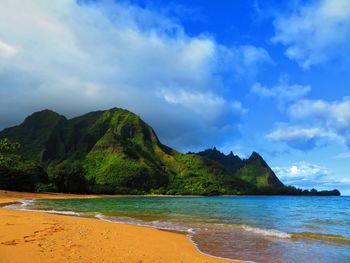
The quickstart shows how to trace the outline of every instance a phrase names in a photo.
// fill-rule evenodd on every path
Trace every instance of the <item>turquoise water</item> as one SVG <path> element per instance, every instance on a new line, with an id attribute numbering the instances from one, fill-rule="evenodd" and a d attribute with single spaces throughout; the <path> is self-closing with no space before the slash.
<path id="1" fill-rule="evenodd" d="M 259 262 L 308 262 L 313 263 L 350 262 L 350 197 L 260 197 L 125 197 L 86 199 L 37 200 L 33 202 L 25 202 L 21 208 L 87 216 L 94 216 L 108 221 L 143 225 L 160 228 L 176 230 L 187 232 L 192 240 L 201 251 L 213 255 L 228 258 Z"/>

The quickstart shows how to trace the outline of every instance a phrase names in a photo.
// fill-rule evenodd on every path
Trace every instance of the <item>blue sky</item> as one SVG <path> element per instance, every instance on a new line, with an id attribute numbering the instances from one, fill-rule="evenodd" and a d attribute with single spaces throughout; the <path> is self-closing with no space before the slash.
<path id="1" fill-rule="evenodd" d="M 225 152 L 232 151 L 245 158 L 254 150 L 262 154 L 284 183 L 304 188 L 339 189 L 345 194 L 350 194 L 350 96 L 349 92 L 350 74 L 350 2 L 346 0 L 295 0 L 291 1 L 261 0 L 212 1 L 186 0 L 169 1 L 157 0 L 117 1 L 31 0 L 6 0 L 1 2 L 0 15 L 0 129 L 21 122 L 25 116 L 40 109 L 49 108 L 71 117 L 93 110 L 121 107 L 134 111 L 154 127 L 163 142 L 182 151 L 195 151 L 215 146 Z"/>

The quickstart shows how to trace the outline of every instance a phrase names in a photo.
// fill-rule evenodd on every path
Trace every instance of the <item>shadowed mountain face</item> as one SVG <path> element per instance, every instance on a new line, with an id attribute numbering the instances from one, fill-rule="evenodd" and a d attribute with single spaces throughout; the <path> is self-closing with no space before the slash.
<path id="1" fill-rule="evenodd" d="M 224 166 L 227 170 L 233 171 L 238 169 L 242 167 L 244 165 L 243 162 L 239 156 L 233 154 L 232 151 L 227 155 L 224 154 L 219 151 L 214 147 L 213 149 L 207 149 L 203 151 L 196 153 L 198 155 L 217 162 Z"/>
<path id="2" fill-rule="evenodd" d="M 243 160 L 239 157 L 231 152 L 227 155 L 223 154 L 214 147 L 213 149 L 208 149 L 203 151 L 196 154 L 208 159 L 216 162 L 224 166 L 227 171 L 232 172 L 238 177 L 245 181 L 258 187 L 259 188 L 265 187 L 278 188 L 284 186 L 264 160 L 258 153 L 254 152 L 252 154 L 248 159 Z"/>
<path id="3" fill-rule="evenodd" d="M 225 155 L 214 149 L 206 150 L 196 154 L 183 154 L 162 144 L 153 129 L 136 115 L 124 109 L 114 108 L 109 110 L 93 112 L 68 120 L 63 116 L 49 110 L 37 112 L 27 117 L 23 123 L 17 126 L 3 130 L 0 134 L 0 138 L 6 138 L 21 145 L 20 154 L 24 159 L 34 161 L 41 165 L 47 173 L 51 182 L 46 190 L 67 192 L 128 193 L 141 194 L 145 193 L 166 194 L 229 194 L 284 193 L 287 188 L 282 184 L 259 154 L 253 153 L 249 159 L 243 160 L 233 154 Z"/>
<path id="4" fill-rule="evenodd" d="M 254 171 L 249 178 L 248 182 L 249 181 L 259 186 L 257 187 L 263 186 L 278 187 L 282 187 L 283 185 L 281 181 L 280 181 L 272 170 L 265 161 L 258 153 L 254 152 L 253 152 L 250 157 L 246 160 L 244 160 L 244 164 L 245 164 L 241 170 L 238 172 L 243 176 L 247 176 L 248 172 L 249 169 Z"/>
<path id="5" fill-rule="evenodd" d="M 58 143 L 57 133 L 67 122 L 66 118 L 52 111 L 48 110 L 45 110 L 40 112 L 33 114 L 27 117 L 21 125 L 10 128 L 5 129 L 0 133 L 1 137 L 6 137 L 15 142 L 20 142 L 22 146 L 21 151 L 22 156 L 28 159 L 39 161 L 45 159 L 46 151 L 51 150 L 59 155 L 60 149 L 50 149 L 50 142 L 53 141 L 57 144 Z"/>

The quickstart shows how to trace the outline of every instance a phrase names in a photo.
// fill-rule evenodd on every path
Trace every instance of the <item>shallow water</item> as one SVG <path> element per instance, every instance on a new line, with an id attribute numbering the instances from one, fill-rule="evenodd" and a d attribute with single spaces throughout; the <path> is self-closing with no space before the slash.
<path id="1" fill-rule="evenodd" d="M 255 197 L 125 197 L 86 199 L 37 200 L 33 202 L 27 202 L 16 208 L 39 210 L 44 210 L 56 213 L 62 213 L 87 216 L 93 216 L 109 221 L 143 225 L 172 230 L 187 231 L 193 241 L 201 251 L 215 256 L 259 262 L 285 262 L 290 263 L 308 262 L 313 263 L 350 262 L 350 197 L 267 197 L 263 196 Z"/>

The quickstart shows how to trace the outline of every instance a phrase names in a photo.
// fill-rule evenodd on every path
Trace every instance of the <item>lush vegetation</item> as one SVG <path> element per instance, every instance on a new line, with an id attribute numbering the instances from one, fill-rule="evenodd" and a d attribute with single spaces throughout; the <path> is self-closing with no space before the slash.
<path id="1" fill-rule="evenodd" d="M 3 189 L 15 190 L 28 191 L 43 191 L 48 190 L 49 185 L 49 181 L 46 173 L 42 167 L 35 162 L 23 159 L 18 153 L 20 149 L 20 144 L 12 142 L 6 138 L 0 140 L 0 187 Z"/>
<path id="2" fill-rule="evenodd" d="M 214 147 L 213 149 L 208 149 L 196 154 L 203 157 L 219 163 L 228 171 L 235 174 L 235 176 L 248 183 L 255 188 L 260 189 L 274 188 L 278 188 L 283 187 L 283 185 L 274 173 L 263 159 L 258 153 L 254 152 L 252 154 L 248 159 L 244 160 L 237 156 L 232 153 L 227 155 L 223 154 Z"/>
<path id="3" fill-rule="evenodd" d="M 160 143 L 153 129 L 136 115 L 126 110 L 114 108 L 110 110 L 93 112 L 68 120 L 63 116 L 48 110 L 35 113 L 25 119 L 23 123 L 17 126 L 3 130 L 0 134 L 1 141 L 0 150 L 0 188 L 33 191 L 52 191 L 78 193 L 141 194 L 149 193 L 154 194 L 210 195 L 229 194 L 319 194 L 313 191 L 306 192 L 292 187 L 285 187 L 258 153 L 253 153 L 250 158 L 243 160 L 233 154 L 225 155 L 215 149 L 210 149 L 203 152 L 183 154 Z M 335 192 L 325 192 L 321 194 L 338 194 Z"/>

